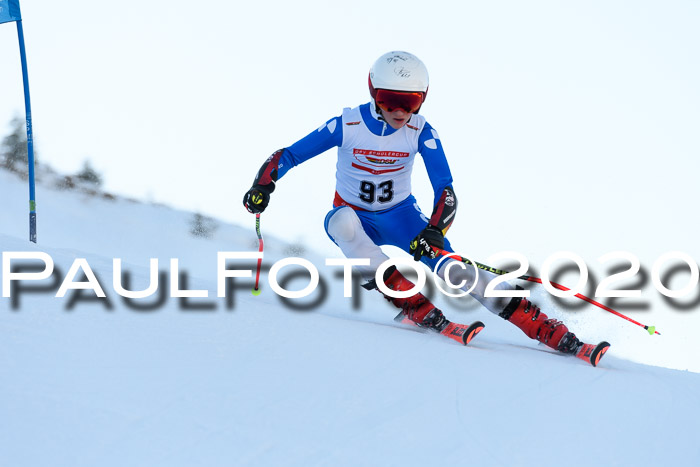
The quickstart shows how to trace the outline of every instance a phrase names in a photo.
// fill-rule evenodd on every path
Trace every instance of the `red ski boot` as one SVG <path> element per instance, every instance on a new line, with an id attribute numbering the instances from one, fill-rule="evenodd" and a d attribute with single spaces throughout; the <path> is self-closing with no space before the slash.
<path id="1" fill-rule="evenodd" d="M 437 308 L 421 293 L 417 293 L 409 298 L 395 298 L 384 295 L 385 298 L 397 307 L 402 309 L 405 316 L 411 321 L 419 326 L 431 329 L 440 332 L 444 330 L 450 322 L 446 320 L 442 312 Z M 414 284 L 408 280 L 397 270 L 395 266 L 391 266 L 384 274 L 384 282 L 389 289 L 396 291 L 406 291 L 414 288 Z M 377 288 L 373 280 L 366 288 Z"/>
<path id="2" fill-rule="evenodd" d="M 509 304 L 499 316 L 513 323 L 519 328 L 529 337 L 543 343 L 553 349 L 569 354 L 576 354 L 583 343 L 577 339 L 574 333 L 570 332 L 566 326 L 562 322 L 555 319 L 549 319 L 546 314 L 542 313 L 541 309 L 525 298 L 514 297 Z"/>

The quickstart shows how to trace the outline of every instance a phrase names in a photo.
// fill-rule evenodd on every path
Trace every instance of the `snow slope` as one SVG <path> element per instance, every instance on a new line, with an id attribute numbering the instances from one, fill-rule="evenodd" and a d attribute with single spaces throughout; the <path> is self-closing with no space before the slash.
<path id="1" fill-rule="evenodd" d="M 697 401 L 700 379 L 697 373 L 643 365 L 626 360 L 613 347 L 597 369 L 539 346 L 496 317 L 470 306 L 448 312 L 456 320 L 484 319 L 488 328 L 467 348 L 437 336 L 393 324 L 394 310 L 377 296 L 364 291 L 360 310 L 354 310 L 342 295 L 342 280 L 329 280 L 328 298 L 312 311 L 290 311 L 267 286 L 258 298 L 248 292 L 249 281 L 235 291 L 232 308 L 216 296 L 216 251 L 255 251 L 254 229 L 222 224 L 209 241 L 188 235 L 190 214 L 169 208 L 44 189 L 40 198 L 39 245 L 27 243 L 23 197 L 26 186 L 0 171 L 0 194 L 4 204 L 0 236 L 1 251 L 44 251 L 51 256 L 62 275 L 40 282 L 55 291 L 76 258 L 85 258 L 107 294 L 109 305 L 89 291 L 72 291 L 60 299 L 53 292 L 21 293 L 18 308 L 6 297 L 0 301 L 0 466 L 287 465 L 291 466 L 332 465 L 545 465 L 699 465 L 700 455 L 695 432 L 700 411 Z M 122 258 L 136 289 L 148 285 L 148 258 L 159 258 L 159 269 L 168 274 L 168 258 L 177 258 L 189 278 L 187 288 L 209 290 L 208 298 L 170 299 L 148 311 L 132 309 L 112 288 L 112 258 Z M 266 236 L 266 264 L 289 255 L 290 247 L 272 235 Z M 333 278 L 321 259 L 305 253 L 328 277 Z M 631 353 L 634 340 L 619 344 Z M 586 317 L 576 320 L 586 334 Z"/>

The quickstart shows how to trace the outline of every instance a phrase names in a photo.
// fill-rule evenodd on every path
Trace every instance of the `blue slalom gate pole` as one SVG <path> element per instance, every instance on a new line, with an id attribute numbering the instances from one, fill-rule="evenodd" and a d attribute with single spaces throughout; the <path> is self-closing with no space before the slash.
<path id="1" fill-rule="evenodd" d="M 17 22 L 17 28 L 24 88 L 27 142 L 28 171 L 29 189 L 29 212 L 30 228 L 29 237 L 30 241 L 36 243 L 37 239 L 36 226 L 35 168 L 31 109 L 27 65 L 25 45 L 21 14 L 19 4 L 19 0 L 0 0 L 0 24 L 8 22 Z"/>
<path id="2" fill-rule="evenodd" d="M 35 167 L 33 143 L 33 134 L 32 127 L 31 106 L 28 77 L 26 54 L 23 29 L 21 19 L 16 21 L 17 27 L 23 80 L 25 103 L 27 142 L 29 190 L 29 240 L 34 243 L 37 243 L 36 213 L 35 174 Z"/>

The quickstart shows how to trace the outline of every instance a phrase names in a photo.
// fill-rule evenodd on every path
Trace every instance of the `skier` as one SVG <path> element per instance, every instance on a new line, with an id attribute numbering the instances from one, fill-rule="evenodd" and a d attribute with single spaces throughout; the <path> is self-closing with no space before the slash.
<path id="1" fill-rule="evenodd" d="M 369 258 L 370 265 L 356 267 L 366 281 L 365 288 L 376 289 L 375 274 L 379 265 L 388 259 L 379 245 L 395 245 L 424 263 L 443 279 L 452 259 L 445 260 L 435 272 L 440 258 L 437 249 L 454 252 L 445 236 L 455 217 L 457 205 L 452 176 L 438 134 L 419 112 L 428 92 L 428 72 L 422 61 L 412 54 L 401 51 L 392 51 L 381 56 L 372 66 L 369 73 L 370 102 L 351 109 L 344 109 L 341 116 L 331 118 L 324 125 L 290 146 L 274 152 L 261 167 L 250 190 L 246 192 L 243 202 L 249 213 L 261 213 L 267 207 L 276 184 L 291 168 L 334 147 L 338 147 L 335 196 L 332 209 L 325 218 L 325 231 L 348 258 Z M 550 318 L 526 298 L 484 297 L 485 287 L 494 276 L 483 270 L 486 280 L 479 280 L 471 295 L 489 310 L 516 325 L 529 337 L 563 353 L 576 354 L 583 344 L 562 322 Z M 440 332 L 451 323 L 421 292 L 407 298 L 384 297 L 403 311 L 401 317 L 423 327 Z M 411 175 L 416 152 L 422 155 L 434 192 L 434 205 L 430 219 L 424 216 L 411 192 Z M 408 291 L 415 286 L 393 266 L 386 270 L 382 281 L 393 291 Z M 450 279 L 453 284 L 464 282 L 464 291 L 476 280 L 473 269 L 451 268 Z M 496 289 L 516 289 L 511 284 L 501 282 Z"/>

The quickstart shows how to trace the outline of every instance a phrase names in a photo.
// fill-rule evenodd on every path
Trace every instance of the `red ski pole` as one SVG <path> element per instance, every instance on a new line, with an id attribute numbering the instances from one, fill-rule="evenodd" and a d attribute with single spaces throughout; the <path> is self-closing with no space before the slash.
<path id="1" fill-rule="evenodd" d="M 660 335 L 659 331 L 656 331 L 655 326 L 648 326 L 638 322 L 610 308 L 605 305 L 577 292 L 574 296 L 613 314 L 641 327 L 642 327 L 651 335 L 655 334 Z M 466 264 L 475 266 L 480 269 L 490 272 L 497 275 L 504 275 L 510 272 L 488 266 L 478 262 L 473 262 L 468 259 L 456 254 L 440 249 L 436 249 L 439 255 L 450 257 Z M 542 279 L 533 276 L 521 275 L 518 279 L 541 284 L 543 283 Z M 549 281 L 550 285 L 562 291 L 570 291 L 568 287 Z"/>
<path id="2" fill-rule="evenodd" d="M 261 292 L 259 288 L 259 282 L 261 270 L 262 261 L 262 257 L 259 257 L 257 263 L 257 267 L 255 285 L 254 289 L 252 291 L 253 295 L 259 295 Z M 263 254 L 263 248 L 264 244 L 263 239 L 261 232 L 260 225 L 260 213 L 256 213 L 256 233 L 258 238 L 259 244 L 259 252 Z"/>

